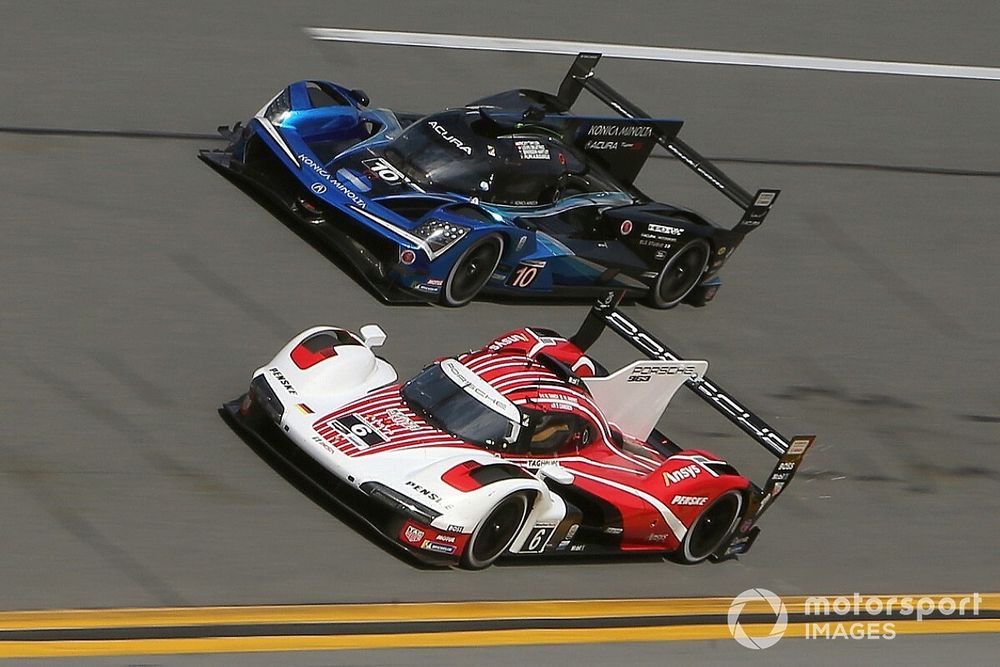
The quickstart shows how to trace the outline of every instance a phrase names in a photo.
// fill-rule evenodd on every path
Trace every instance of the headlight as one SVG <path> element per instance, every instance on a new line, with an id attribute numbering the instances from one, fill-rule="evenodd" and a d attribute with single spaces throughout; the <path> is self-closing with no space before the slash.
<path id="1" fill-rule="evenodd" d="M 468 227 L 440 220 L 431 220 L 422 224 L 414 230 L 413 234 L 425 241 L 435 255 L 440 254 L 467 235 L 469 231 Z"/>

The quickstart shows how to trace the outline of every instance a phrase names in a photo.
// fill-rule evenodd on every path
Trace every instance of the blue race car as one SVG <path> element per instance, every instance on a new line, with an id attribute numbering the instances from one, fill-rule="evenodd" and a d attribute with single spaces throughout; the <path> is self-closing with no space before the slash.
<path id="1" fill-rule="evenodd" d="M 369 108 L 367 94 L 325 81 L 299 81 L 283 89 L 246 124 L 218 128 L 229 143 L 224 150 L 202 150 L 199 157 L 229 178 L 269 197 L 340 250 L 385 301 L 437 301 L 448 306 L 463 306 L 481 293 L 521 297 L 591 298 L 615 288 L 644 299 L 655 308 L 670 308 L 682 302 L 704 306 L 720 288 L 717 273 L 748 232 L 760 225 L 780 191 L 766 188 L 751 195 L 677 137 L 682 121 L 652 118 L 592 73 L 601 54 L 580 53 L 555 95 L 523 88 L 493 95 L 464 106 L 424 116 Z M 742 208 L 744 214 L 732 229 L 721 227 L 695 211 L 650 199 L 632 183 L 657 143 Z M 584 88 L 620 115 L 601 117 L 575 115 L 569 110 Z"/>

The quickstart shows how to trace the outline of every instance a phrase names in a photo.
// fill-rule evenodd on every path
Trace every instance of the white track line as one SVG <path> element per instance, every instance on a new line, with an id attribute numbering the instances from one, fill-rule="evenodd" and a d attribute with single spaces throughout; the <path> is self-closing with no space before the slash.
<path id="1" fill-rule="evenodd" d="M 536 39 L 491 37 L 429 33 L 310 27 L 303 30 L 313 39 L 323 41 L 336 41 L 441 48 L 574 55 L 580 52 L 601 52 L 605 57 L 616 58 L 710 64 L 766 67 L 861 73 L 986 80 L 1000 80 L 1000 68 L 866 60 L 775 54 L 736 52 Z"/>

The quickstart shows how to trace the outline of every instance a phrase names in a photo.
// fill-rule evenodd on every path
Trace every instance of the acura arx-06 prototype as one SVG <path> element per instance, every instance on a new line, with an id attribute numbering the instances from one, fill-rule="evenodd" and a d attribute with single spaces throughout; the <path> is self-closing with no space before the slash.
<path id="1" fill-rule="evenodd" d="M 333 326 L 314 327 L 297 336 L 268 363 L 253 373 L 248 393 L 223 406 L 222 413 L 242 433 L 274 449 L 307 454 L 328 479 L 324 484 L 333 497 L 396 544 L 425 561 L 482 569 L 501 556 L 631 553 L 662 553 L 687 563 L 728 558 L 747 552 L 758 534 L 757 519 L 791 481 L 813 437 L 785 438 L 704 375 L 708 362 L 682 359 L 616 308 L 618 295 L 610 294 L 593 308 L 577 334 L 568 339 L 542 328 L 524 328 L 505 333 L 478 350 L 436 360 L 402 385 L 391 365 L 371 351 L 386 339 L 378 325 L 363 326 L 359 335 Z M 723 459 L 702 449 L 686 449 L 654 428 L 671 398 L 682 385 L 693 391 L 775 456 L 778 464 L 760 488 Z M 610 328 L 643 352 L 645 358 L 609 373 L 586 351 L 604 328 Z"/>
<path id="2" fill-rule="evenodd" d="M 700 306 L 713 298 L 720 285 L 718 272 L 746 235 L 762 223 L 779 191 L 767 188 L 750 194 L 676 136 L 682 121 L 652 118 L 593 74 L 600 54 L 579 54 L 556 94 L 521 89 L 495 94 L 461 107 L 424 116 L 368 107 L 368 95 L 327 81 L 299 81 L 284 88 L 245 124 L 218 128 L 229 143 L 223 150 L 203 150 L 199 156 L 213 168 L 263 194 L 343 254 L 386 301 L 436 301 L 453 307 L 465 304 L 482 291 L 497 295 L 528 297 L 595 298 L 609 289 L 622 289 L 655 307 L 668 308 L 684 302 Z M 633 182 L 657 143 L 738 205 L 744 214 L 731 229 L 677 204 L 657 202 L 639 190 Z M 585 89 L 619 113 L 611 117 L 577 116 L 570 108 Z"/>

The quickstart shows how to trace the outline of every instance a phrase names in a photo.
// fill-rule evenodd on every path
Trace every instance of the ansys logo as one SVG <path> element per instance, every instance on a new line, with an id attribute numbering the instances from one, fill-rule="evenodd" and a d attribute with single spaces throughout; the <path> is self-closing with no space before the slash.
<path id="1" fill-rule="evenodd" d="M 752 649 L 766 649 L 776 644 L 784 635 L 788 622 L 787 611 L 782 599 L 769 590 L 758 588 L 746 590 L 734 599 L 729 609 L 727 617 L 729 629 L 734 639 L 742 646 Z M 761 621 L 745 621 L 746 625 L 741 622 L 741 613 L 749 602 L 754 610 L 770 608 L 774 616 L 773 622 L 766 618 Z M 748 610 L 747 617 L 752 614 Z"/>

